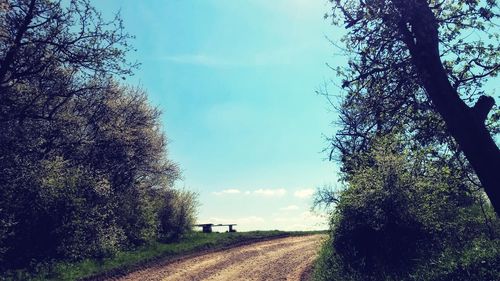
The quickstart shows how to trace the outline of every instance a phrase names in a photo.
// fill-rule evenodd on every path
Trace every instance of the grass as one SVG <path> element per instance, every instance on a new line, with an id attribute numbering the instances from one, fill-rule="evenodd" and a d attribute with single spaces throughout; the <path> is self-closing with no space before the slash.
<path id="1" fill-rule="evenodd" d="M 213 250 L 220 249 L 247 242 L 270 238 L 305 235 L 324 232 L 294 232 L 272 231 L 253 231 L 251 232 L 219 233 L 207 233 L 194 232 L 187 235 L 179 241 L 174 243 L 168 243 L 154 242 L 131 251 L 119 252 L 113 257 L 100 260 L 88 259 L 78 262 L 69 263 L 67 262 L 57 262 L 50 265 L 41 266 L 36 270 L 37 274 L 29 273 L 25 270 L 20 270 L 9 274 L 10 277 L 0 277 L 0 280 L 78 280 L 91 279 L 98 276 L 121 274 L 126 273 L 155 262 L 156 261 L 174 259 L 183 255 L 190 254 L 206 250 Z"/>
<path id="2" fill-rule="evenodd" d="M 463 246 L 449 244 L 448 247 L 442 250 L 429 259 L 421 259 L 406 272 L 385 271 L 386 277 L 382 280 L 413 280 L 426 281 L 449 280 L 458 281 L 481 280 L 500 280 L 500 239 L 491 239 L 488 237 L 477 237 Z M 332 246 L 332 238 L 330 237 L 324 242 L 314 266 L 314 272 L 311 280 L 317 281 L 336 280 L 348 281 L 359 280 L 372 280 L 373 273 L 353 268 L 346 264 Z"/>

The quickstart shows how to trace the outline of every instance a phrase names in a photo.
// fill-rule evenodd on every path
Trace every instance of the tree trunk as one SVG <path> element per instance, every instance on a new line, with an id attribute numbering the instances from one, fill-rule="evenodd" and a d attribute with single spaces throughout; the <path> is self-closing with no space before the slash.
<path id="1" fill-rule="evenodd" d="M 436 19 L 426 1 L 418 1 L 419 3 L 412 7 L 406 5 L 405 9 L 402 14 L 409 17 L 399 26 L 403 39 L 410 52 L 414 64 L 424 87 L 434 106 L 444 120 L 450 133 L 455 139 L 477 175 L 496 212 L 500 217 L 500 151 L 486 127 L 485 122 L 488 113 L 495 103 L 493 98 L 486 96 L 481 96 L 474 107 L 468 107 L 450 83 L 440 57 L 438 27 Z"/>

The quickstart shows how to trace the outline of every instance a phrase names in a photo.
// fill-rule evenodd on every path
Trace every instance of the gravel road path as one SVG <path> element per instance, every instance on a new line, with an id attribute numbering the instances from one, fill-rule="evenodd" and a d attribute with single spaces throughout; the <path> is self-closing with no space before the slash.
<path id="1" fill-rule="evenodd" d="M 312 264 L 316 257 L 322 241 L 326 237 L 322 235 L 311 235 L 307 236 L 280 238 L 232 248 L 228 250 L 210 253 L 194 257 L 182 259 L 166 265 L 159 265 L 138 271 L 114 280 L 126 281 L 133 280 L 178 281 L 203 280 L 285 280 L 296 281 L 307 280 Z"/>

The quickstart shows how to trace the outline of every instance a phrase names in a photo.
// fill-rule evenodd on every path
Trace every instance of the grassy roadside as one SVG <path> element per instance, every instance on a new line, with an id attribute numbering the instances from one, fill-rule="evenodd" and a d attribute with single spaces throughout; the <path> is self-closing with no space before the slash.
<path id="1" fill-rule="evenodd" d="M 132 251 L 119 252 L 115 257 L 98 260 L 89 259 L 74 263 L 58 262 L 50 266 L 41 266 L 37 271 L 37 275 L 29 274 L 25 271 L 18 271 L 9 277 L 0 277 L 1 280 L 91 280 L 96 277 L 110 275 L 123 274 L 148 265 L 161 260 L 165 260 L 174 259 L 184 255 L 191 254 L 205 250 L 216 250 L 244 243 L 266 239 L 281 237 L 305 235 L 314 234 L 323 232 L 294 232 L 272 231 L 254 231 L 250 232 L 222 233 L 215 233 L 207 234 L 196 232 L 189 234 L 178 242 L 172 243 L 165 243 L 155 242 L 138 248 Z"/>

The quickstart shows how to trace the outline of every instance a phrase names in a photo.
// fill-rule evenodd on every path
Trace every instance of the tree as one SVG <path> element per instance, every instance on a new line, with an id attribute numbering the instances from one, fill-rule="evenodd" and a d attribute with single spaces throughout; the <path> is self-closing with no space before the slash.
<path id="1" fill-rule="evenodd" d="M 498 17 L 496 1 L 492 0 L 483 1 L 469 0 L 454 1 L 414 0 L 332 0 L 334 23 L 345 22 L 348 33 L 344 39 L 351 50 L 348 69 L 339 69 L 339 74 L 344 76 L 343 86 L 353 99 L 348 102 L 370 99 L 370 110 L 375 121 L 369 126 L 352 123 L 356 129 L 343 132 L 351 136 L 356 135 L 362 146 L 368 142 L 358 130 L 381 132 L 385 121 L 392 119 L 386 116 L 399 112 L 412 119 L 413 113 L 418 125 L 426 124 L 418 121 L 419 116 L 428 121 L 432 128 L 440 128 L 442 123 L 455 142 L 458 150 L 462 152 L 474 170 L 497 213 L 500 214 L 500 152 L 486 124 L 488 114 L 494 107 L 495 101 L 492 97 L 485 95 L 481 88 L 486 79 L 496 75 L 500 69 L 500 50 L 496 45 L 499 37 L 495 30 L 495 21 Z M 336 146 L 344 149 L 345 142 L 339 141 Z M 433 131 L 423 128 L 427 136 Z M 470 38 L 470 32 L 474 32 L 477 38 Z M 364 122 L 362 117 L 356 121 Z M 436 111 L 440 116 L 433 115 Z"/>
<path id="2" fill-rule="evenodd" d="M 198 194 L 191 191 L 183 190 L 171 190 L 166 192 L 161 192 L 159 195 L 161 199 L 158 215 L 159 227 L 158 231 L 160 240 L 165 241 L 170 241 L 178 239 L 185 233 L 190 230 L 195 223 L 196 209 L 199 205 Z"/>
<path id="3" fill-rule="evenodd" d="M 179 237 L 189 229 L 194 219 L 196 202 L 194 193 L 176 191 L 172 185 L 181 176 L 177 165 L 168 158 L 166 138 L 161 128 L 160 111 L 149 104 L 145 90 L 121 85 L 116 79 L 130 74 L 135 65 L 127 62 L 125 58 L 131 36 L 125 33 L 119 17 L 106 22 L 87 0 L 55 1 L 43 0 L 0 1 L 0 272 L 57 259 L 76 260 L 88 257 L 103 257 L 167 235 Z"/>
<path id="4" fill-rule="evenodd" d="M 0 219 L 5 222 L 0 229 L 0 243 L 2 267 L 20 267 L 32 260 L 40 261 L 52 258 L 77 260 L 86 257 L 102 257 L 111 255 L 117 251 L 156 239 L 160 233 L 158 216 L 163 204 L 181 209 L 183 203 L 158 202 L 163 193 L 173 193 L 172 184 L 180 176 L 177 165 L 167 158 L 166 141 L 160 126 L 160 112 L 149 105 L 144 92 L 139 89 L 120 86 L 110 82 L 108 89 L 101 85 L 101 90 L 88 92 L 85 96 L 74 97 L 65 103 L 50 120 L 26 119 L 19 128 L 14 121 L 0 123 L 4 129 L 0 134 L 1 169 L 3 173 L 0 177 Z M 186 212 L 187 217 L 193 213 Z"/>
<path id="5" fill-rule="evenodd" d="M 111 21 L 104 21 L 100 14 L 90 4 L 88 0 L 72 0 L 62 5 L 63 1 L 27 0 L 2 1 L 0 12 L 0 102 L 2 106 L 0 112 L 0 120 L 31 118 L 39 118 L 50 119 L 60 107 L 72 97 L 85 91 L 98 88 L 102 84 L 95 81 L 104 81 L 114 75 L 130 75 L 135 65 L 127 62 L 124 56 L 131 48 L 128 42 L 131 36 L 124 32 L 122 22 L 118 15 Z M 21 98 L 22 104 L 17 103 Z M 22 90 L 22 96 L 18 93 Z"/>

